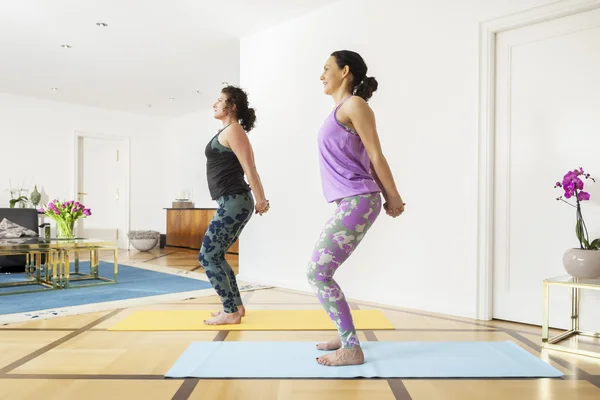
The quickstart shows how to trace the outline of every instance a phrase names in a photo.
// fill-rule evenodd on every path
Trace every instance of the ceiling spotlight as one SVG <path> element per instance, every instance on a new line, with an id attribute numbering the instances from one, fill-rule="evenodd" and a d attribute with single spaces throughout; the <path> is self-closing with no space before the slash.
<path id="1" fill-rule="evenodd" d="M 67 44 L 63 44 L 62 46 L 61 44 L 61 47 L 66 49 L 70 49 L 72 46 Z"/>
<path id="2" fill-rule="evenodd" d="M 50 89 L 53 91 L 58 91 L 58 88 L 54 87 Z"/>
<path id="3" fill-rule="evenodd" d="M 221 83 L 224 85 L 228 85 L 228 82 L 224 81 Z"/>
<path id="4" fill-rule="evenodd" d="M 152 104 L 147 104 L 147 107 L 150 108 L 152 107 Z"/>
<path id="5" fill-rule="evenodd" d="M 98 22 L 97 21 L 96 26 L 102 27 L 106 27 L 109 25 L 103 22 Z"/>
<path id="6" fill-rule="evenodd" d="M 201 94 L 201 91 L 200 90 L 196 90 L 195 93 L 197 94 Z"/>
<path id="7" fill-rule="evenodd" d="M 174 97 L 170 97 L 169 100 L 172 100 L 170 101 L 174 100 Z"/>

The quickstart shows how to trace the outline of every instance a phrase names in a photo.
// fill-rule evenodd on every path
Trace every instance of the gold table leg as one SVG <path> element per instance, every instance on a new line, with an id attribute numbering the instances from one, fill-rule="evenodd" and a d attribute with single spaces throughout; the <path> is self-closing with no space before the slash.
<path id="1" fill-rule="evenodd" d="M 580 319 L 579 321 L 580 308 L 581 288 L 575 287 L 571 287 L 571 329 L 549 339 L 549 285 L 544 282 L 544 302 L 543 306 L 544 312 L 542 330 L 542 347 L 548 349 L 560 351 L 575 354 L 588 356 L 596 358 L 600 358 L 600 352 L 583 350 L 558 344 L 560 342 L 571 337 L 584 336 L 596 338 L 600 338 L 600 333 L 588 332 L 584 332 L 580 330 Z M 577 283 L 577 278 L 574 282 Z"/>
<path id="2" fill-rule="evenodd" d="M 26 256 L 26 260 L 25 271 L 26 277 L 31 277 L 31 266 L 30 253 L 26 253 L 25 256 Z"/>
<path id="3" fill-rule="evenodd" d="M 76 249 L 74 252 L 74 272 L 75 274 L 79 274 L 80 267 L 79 262 L 79 253 Z"/>
<path id="4" fill-rule="evenodd" d="M 68 251 L 64 250 L 64 264 L 65 278 L 65 282 L 64 287 L 67 288 L 69 287 L 70 271 L 70 260 Z"/>
<path id="5" fill-rule="evenodd" d="M 571 315 L 571 329 L 575 331 L 579 331 L 579 319 L 580 297 L 580 288 L 571 288 L 571 306 L 572 310 Z"/>
<path id="6" fill-rule="evenodd" d="M 97 249 L 95 249 L 91 251 L 93 263 L 92 264 L 92 273 L 93 277 L 97 279 L 99 274 L 99 253 Z"/>
<path id="7" fill-rule="evenodd" d="M 57 252 L 53 252 L 52 255 L 52 276 L 53 288 L 57 288 L 58 286 L 57 267 L 57 260 L 59 257 L 59 253 Z"/>
<path id="8" fill-rule="evenodd" d="M 115 283 L 118 282 L 118 250 L 116 247 L 114 250 L 114 279 Z"/>
<path id="9" fill-rule="evenodd" d="M 41 252 L 40 254 L 39 252 L 35 254 L 36 272 L 36 278 L 39 282 L 41 279 Z"/>
<path id="10" fill-rule="evenodd" d="M 542 343 L 547 343 L 549 339 L 549 285 L 544 282 L 543 287 L 543 310 L 542 333 Z"/>

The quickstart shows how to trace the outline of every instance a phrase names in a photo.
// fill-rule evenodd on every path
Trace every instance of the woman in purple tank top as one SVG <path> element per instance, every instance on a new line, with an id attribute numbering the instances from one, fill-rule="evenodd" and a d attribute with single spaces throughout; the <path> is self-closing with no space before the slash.
<path id="1" fill-rule="evenodd" d="M 356 332 L 349 307 L 342 290 L 333 278 L 334 273 L 356 248 L 378 216 L 382 207 L 381 194 L 385 201 L 383 207 L 388 215 L 395 218 L 403 213 L 405 204 L 399 194 L 386 159 L 383 155 L 375 125 L 375 117 L 367 102 L 379 85 L 374 77 L 367 77 L 367 66 L 360 55 L 349 50 L 335 51 L 325 63 L 324 71 L 320 78 L 323 83 L 325 94 L 332 96 L 336 106 L 324 122 L 318 134 L 319 159 L 324 196 L 327 202 L 335 202 L 337 207 L 333 216 L 326 224 L 315 246 L 307 271 L 308 280 L 324 308 L 338 329 L 338 337 L 328 342 L 316 345 L 319 350 L 335 351 L 316 359 L 320 364 L 330 366 L 355 365 L 364 363 L 364 356 Z"/>

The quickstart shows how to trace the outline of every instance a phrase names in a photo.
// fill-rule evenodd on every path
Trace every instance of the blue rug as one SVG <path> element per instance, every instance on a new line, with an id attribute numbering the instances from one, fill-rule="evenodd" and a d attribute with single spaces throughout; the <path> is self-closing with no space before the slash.
<path id="1" fill-rule="evenodd" d="M 87 281 L 71 282 L 72 288 L 57 290 L 47 289 L 43 291 L 0 296 L 0 315 L 20 313 L 105 302 L 192 291 L 211 288 L 210 282 L 119 264 L 118 283 L 82 288 L 75 288 L 79 285 L 101 281 Z M 113 278 L 113 263 L 100 262 L 99 267 L 100 276 Z M 24 274 L 1 274 L 0 282 L 19 281 L 25 280 Z M 40 289 L 39 284 L 14 288 L 0 288 L 0 294 L 18 290 L 31 290 Z M 89 273 L 89 262 L 80 262 L 80 272 Z M 71 274 L 74 268 L 71 264 Z"/>
<path id="2" fill-rule="evenodd" d="M 316 350 L 314 342 L 193 342 L 165 375 L 169 378 L 318 378 L 524 378 L 561 377 L 562 373 L 512 342 L 361 342 L 366 362 L 358 366 L 328 367 L 318 364 L 315 358 L 329 352 Z"/>

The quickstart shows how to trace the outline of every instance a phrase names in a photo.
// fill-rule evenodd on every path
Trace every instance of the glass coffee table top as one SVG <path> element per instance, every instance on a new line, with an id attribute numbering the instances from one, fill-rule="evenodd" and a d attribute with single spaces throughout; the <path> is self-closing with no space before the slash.
<path id="1" fill-rule="evenodd" d="M 73 238 L 69 239 L 57 238 L 28 237 L 26 238 L 4 238 L 0 239 L 0 251 L 23 250 L 35 250 L 56 249 L 83 248 L 93 246 L 105 247 L 115 246 L 117 242 L 103 239 L 85 238 Z"/>
<path id="2" fill-rule="evenodd" d="M 589 288 L 600 289 L 600 278 L 596 279 L 592 279 L 574 278 L 569 275 L 556 276 L 558 277 L 549 278 L 544 280 L 544 284 L 555 285 L 562 285 L 572 287 L 584 287 Z"/>

